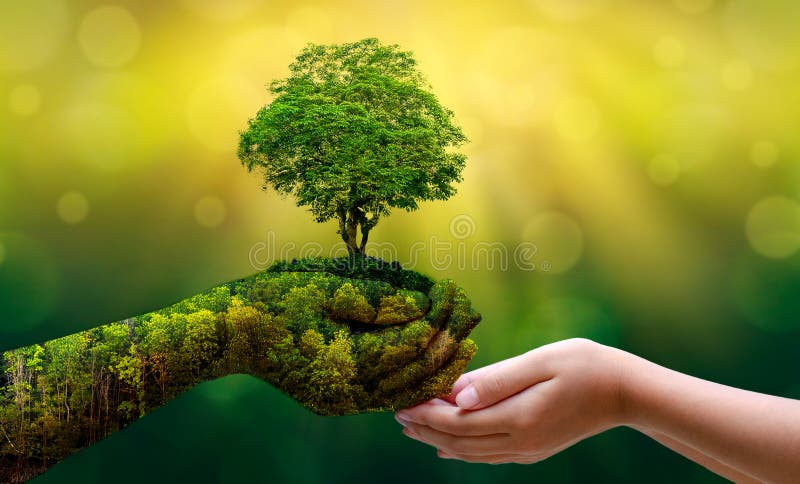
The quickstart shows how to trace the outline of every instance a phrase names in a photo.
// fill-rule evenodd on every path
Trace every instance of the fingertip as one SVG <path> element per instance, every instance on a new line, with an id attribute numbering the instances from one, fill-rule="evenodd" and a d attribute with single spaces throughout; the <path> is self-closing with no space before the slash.
<path id="1" fill-rule="evenodd" d="M 462 409 L 466 410 L 473 409 L 479 405 L 480 401 L 478 394 L 474 386 L 469 386 L 461 391 L 456 397 L 456 404 Z"/>
<path id="2" fill-rule="evenodd" d="M 473 376 L 470 372 L 463 374 L 457 379 L 453 385 L 453 389 L 452 393 L 457 394 L 467 386 L 474 380 Z"/>

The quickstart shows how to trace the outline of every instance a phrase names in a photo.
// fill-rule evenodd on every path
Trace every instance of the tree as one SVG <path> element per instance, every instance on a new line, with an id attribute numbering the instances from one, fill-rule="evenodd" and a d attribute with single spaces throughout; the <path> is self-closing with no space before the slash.
<path id="1" fill-rule="evenodd" d="M 295 196 L 298 206 L 308 206 L 317 223 L 338 219 L 338 231 L 351 254 L 363 254 L 371 228 L 393 208 L 415 211 L 420 201 L 445 200 L 455 193 L 454 182 L 460 182 L 466 156 L 453 150 L 468 140 L 453 120 L 454 113 L 441 105 L 417 67 L 412 52 L 402 50 L 396 45 L 383 45 L 375 38 L 337 45 L 307 45 L 290 66 L 290 76 L 271 82 L 269 89 L 275 97 L 270 104 L 260 109 L 241 134 L 238 155 L 247 170 L 259 169 L 263 172 L 265 189 L 270 186 L 281 194 Z M 357 239 L 358 229 L 361 233 L 360 244 Z"/>

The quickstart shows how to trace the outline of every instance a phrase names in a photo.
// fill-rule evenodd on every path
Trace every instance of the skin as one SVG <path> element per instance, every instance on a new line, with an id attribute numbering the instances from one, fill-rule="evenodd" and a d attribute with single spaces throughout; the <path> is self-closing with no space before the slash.
<path id="1" fill-rule="evenodd" d="M 800 401 L 747 391 L 703 380 L 673 371 L 626 352 L 584 339 L 571 339 L 540 347 L 523 354 L 462 375 L 448 397 L 429 401 L 396 414 L 405 435 L 435 447 L 440 457 L 480 463 L 534 463 L 547 458 L 588 437 L 618 426 L 631 427 L 714 472 L 735 482 L 795 482 L 800 474 Z"/>

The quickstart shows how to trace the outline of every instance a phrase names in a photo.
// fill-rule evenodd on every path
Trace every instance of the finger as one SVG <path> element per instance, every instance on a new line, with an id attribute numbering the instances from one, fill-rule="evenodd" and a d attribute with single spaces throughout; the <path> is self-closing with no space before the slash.
<path id="1" fill-rule="evenodd" d="M 457 379 L 449 396 L 445 398 L 455 404 L 455 399 L 459 392 L 471 383 L 481 378 L 481 376 L 493 371 L 507 367 L 513 364 L 514 361 L 519 359 L 526 355 L 523 354 L 493 363 L 484 367 L 473 370 L 463 374 Z"/>
<path id="2" fill-rule="evenodd" d="M 527 456 L 519 454 L 494 454 L 479 456 L 456 454 L 451 454 L 438 449 L 437 454 L 440 458 L 447 459 L 461 460 L 465 462 L 474 463 L 500 464 L 517 463 L 527 463 L 532 460 Z"/>
<path id="3" fill-rule="evenodd" d="M 500 452 L 509 446 L 511 437 L 507 434 L 499 434 L 483 436 L 466 437 L 462 437 L 442 432 L 423 425 L 411 424 L 404 429 L 403 433 L 409 437 L 445 451 L 450 454 L 473 455 L 473 456 L 494 454 Z"/>
<path id="4" fill-rule="evenodd" d="M 541 357 L 542 353 L 532 349 L 532 351 L 504 361 L 497 365 L 475 375 L 468 376 L 469 383 L 456 394 L 455 403 L 461 408 L 467 410 L 476 410 L 490 406 L 515 394 L 533 385 L 550 379 L 554 376 L 547 368 L 547 362 Z"/>
<path id="5" fill-rule="evenodd" d="M 414 423 L 430 427 L 442 432 L 460 436 L 472 436 L 491 435 L 505 432 L 507 419 L 494 411 L 474 412 L 465 411 L 456 406 L 440 400 L 436 403 L 427 402 L 408 409 L 397 412 L 396 417 L 401 424 L 407 425 Z"/>

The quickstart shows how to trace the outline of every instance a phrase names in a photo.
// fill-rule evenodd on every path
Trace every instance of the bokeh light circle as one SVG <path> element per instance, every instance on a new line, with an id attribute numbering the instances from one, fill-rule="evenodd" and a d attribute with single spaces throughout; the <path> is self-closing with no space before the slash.
<path id="1" fill-rule="evenodd" d="M 258 110 L 266 103 L 265 96 L 251 83 L 239 76 L 226 76 L 211 79 L 198 86 L 190 96 L 187 107 L 187 120 L 190 130 L 197 140 L 212 151 L 223 153 L 234 153 L 238 146 L 238 133 L 246 128 L 248 119 L 254 117 Z"/>
<path id="2" fill-rule="evenodd" d="M 778 160 L 779 154 L 779 150 L 777 146 L 770 141 L 763 140 L 755 142 L 751 147 L 750 152 L 750 159 L 755 165 L 761 168 L 765 168 L 771 166 Z"/>
<path id="3" fill-rule="evenodd" d="M 225 220 L 227 213 L 226 207 L 223 201 L 217 197 L 208 196 L 202 198 L 195 203 L 194 210 L 195 219 L 199 225 L 208 228 L 213 228 L 218 226 Z"/>
<path id="4" fill-rule="evenodd" d="M 0 2 L 0 70 L 15 71 L 26 71 L 41 66 L 55 54 L 67 33 L 69 18 L 65 2 L 61 0 L 26 0 L 21 2 L 9 1 Z"/>
<path id="5" fill-rule="evenodd" d="M 3 302 L 0 306 L 0 329 L 4 332 L 22 332 L 32 330 L 51 314 L 53 307 L 60 297 L 60 272 L 55 258 L 49 249 L 37 239 L 22 233 L 14 232 L 0 232 L 0 244 L 3 248 L 4 259 L 0 267 L 0 292 L 3 296 Z"/>
<path id="6" fill-rule="evenodd" d="M 581 143 L 589 140 L 595 136 L 599 126 L 599 112 L 595 104 L 592 100 L 581 97 L 569 97 L 564 99 L 556 105 L 554 116 L 554 122 L 557 132 L 566 140 L 570 142 Z"/>
<path id="7" fill-rule="evenodd" d="M 743 60 L 733 60 L 724 65 L 721 72 L 721 77 L 723 86 L 732 91 L 743 91 L 750 87 L 753 81 L 754 75 L 752 68 L 749 63 Z"/>
<path id="8" fill-rule="evenodd" d="M 87 14 L 83 19 L 78 30 L 78 42 L 85 57 L 92 63 L 101 67 L 118 67 L 124 65 L 132 59 L 138 50 L 141 42 L 141 33 L 139 25 L 135 17 L 123 7 L 107 5 L 96 8 Z"/>
<path id="9" fill-rule="evenodd" d="M 558 211 L 546 211 L 532 217 L 523 228 L 521 236 L 523 241 L 531 242 L 536 246 L 537 250 L 533 260 L 538 271 L 556 274 L 563 273 L 571 269 L 580 260 L 583 250 L 583 232 L 577 223 L 570 217 Z"/>
<path id="10" fill-rule="evenodd" d="M 800 204 L 793 200 L 782 196 L 771 196 L 760 201 L 751 208 L 746 220 L 746 234 L 751 246 L 757 253 L 770 258 L 785 258 L 794 254 L 800 247 Z"/>
<path id="11" fill-rule="evenodd" d="M 76 224 L 84 221 L 88 215 L 90 207 L 89 202 L 85 195 L 77 191 L 69 191 L 62 195 L 59 199 L 56 205 L 56 211 L 60 219 L 67 224 Z"/>
<path id="12" fill-rule="evenodd" d="M 796 68 L 798 65 L 797 46 L 800 41 L 800 2 L 755 2 L 751 0 L 728 0 L 725 4 L 724 13 L 721 19 L 725 30 L 727 43 L 742 57 L 752 64 L 760 68 L 782 70 Z"/>
<path id="13" fill-rule="evenodd" d="M 676 158 L 670 155 L 664 154 L 659 154 L 652 159 L 648 165 L 648 174 L 652 182 L 661 186 L 667 186 L 676 182 L 680 174 L 681 170 L 680 164 Z"/>
<path id="14" fill-rule="evenodd" d="M 19 116 L 27 117 L 33 115 L 39 110 L 41 103 L 41 95 L 38 89 L 34 86 L 30 84 L 21 84 L 12 89 L 9 95 L 9 105 L 11 112 Z"/>

